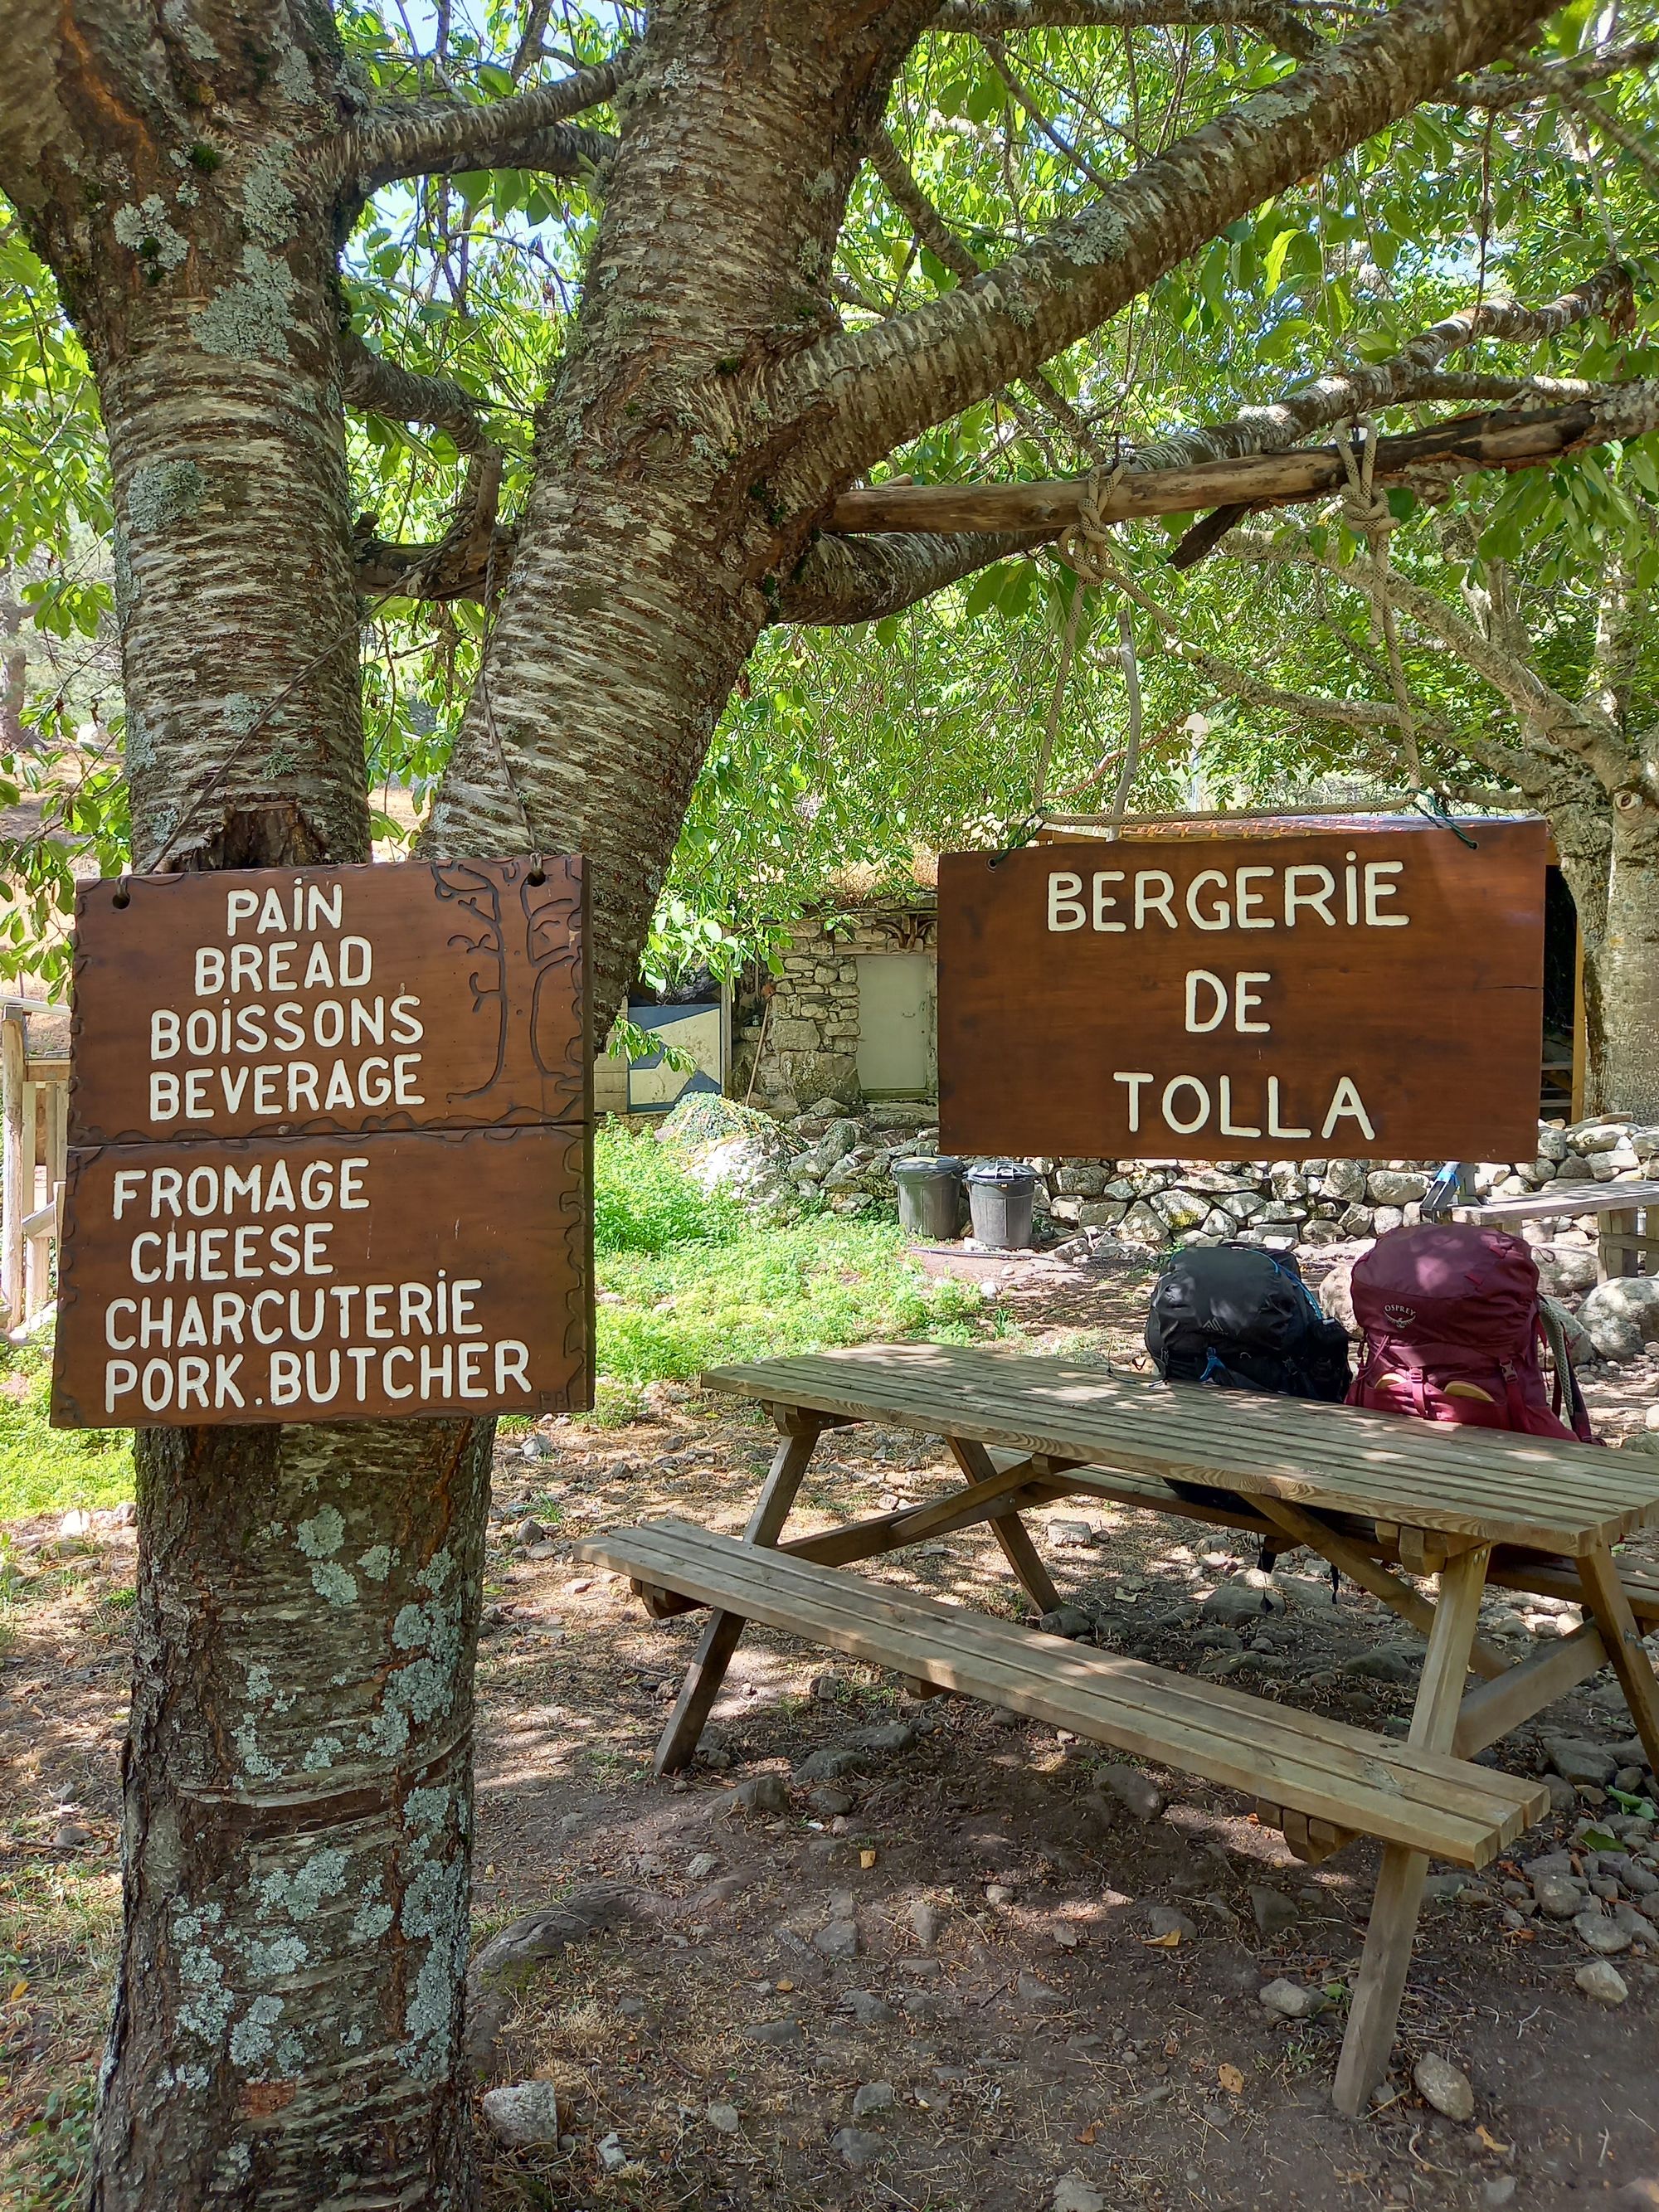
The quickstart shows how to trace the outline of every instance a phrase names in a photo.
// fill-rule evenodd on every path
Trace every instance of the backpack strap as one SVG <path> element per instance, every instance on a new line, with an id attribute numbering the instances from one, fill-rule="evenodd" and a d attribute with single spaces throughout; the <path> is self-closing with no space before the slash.
<path id="1" fill-rule="evenodd" d="M 1540 1297 L 1537 1321 L 1538 1335 L 1549 1350 L 1553 1373 L 1553 1405 L 1559 1417 L 1562 1414 L 1565 1399 L 1566 1423 L 1580 1440 L 1589 1443 L 1595 1441 L 1582 1389 L 1570 1356 L 1565 1316 L 1561 1309 L 1547 1295 Z"/>

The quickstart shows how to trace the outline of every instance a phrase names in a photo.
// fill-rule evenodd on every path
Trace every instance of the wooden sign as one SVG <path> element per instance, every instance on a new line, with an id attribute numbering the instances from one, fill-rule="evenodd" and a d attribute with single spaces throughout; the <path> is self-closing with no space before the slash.
<path id="1" fill-rule="evenodd" d="M 495 1131 L 90 1147 L 71 1151 L 65 1200 L 53 1422 L 75 1426 L 325 1420 L 505 1410 L 534 1415 L 588 1402 L 586 1130 L 546 1124 Z"/>
<path id="2" fill-rule="evenodd" d="M 1437 824 L 1188 840 L 1143 837 L 943 857 L 940 864 L 939 996 L 941 1147 L 955 1152 L 1226 1159 L 1328 1155 L 1375 1158 L 1516 1158 L 1533 1152 L 1540 1082 L 1546 829 L 1540 823 L 1473 820 L 1461 825 L 1474 848 Z"/>
<path id="3" fill-rule="evenodd" d="M 78 896 L 68 1164 L 52 1419 L 58 1426 L 291 1421 L 580 1408 L 592 1397 L 591 1091 L 585 890 L 580 860 L 564 858 L 152 877 L 88 884 Z"/>
<path id="4" fill-rule="evenodd" d="M 580 861 L 553 857 L 537 868 L 530 860 L 164 875 L 92 883 L 77 896 L 69 1139 L 71 1145 L 270 1134 L 515 1125 L 588 1118 L 590 1077 L 583 992 L 585 921 Z"/>

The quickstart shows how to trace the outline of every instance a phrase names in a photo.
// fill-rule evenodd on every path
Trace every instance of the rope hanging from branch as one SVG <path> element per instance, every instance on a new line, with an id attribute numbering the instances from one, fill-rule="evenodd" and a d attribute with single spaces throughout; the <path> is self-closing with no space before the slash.
<path id="1" fill-rule="evenodd" d="M 1373 639 L 1383 652 L 1400 724 L 1407 764 L 1414 787 L 1422 787 L 1423 776 L 1414 718 L 1399 642 L 1397 624 L 1389 590 L 1389 536 L 1397 524 L 1385 494 L 1376 490 L 1374 482 L 1376 440 L 1373 419 L 1366 415 L 1339 431 L 1337 444 L 1348 483 L 1343 500 L 1343 520 L 1367 547 L 1374 587 L 1370 599 Z"/>
<path id="2" fill-rule="evenodd" d="M 1112 526 L 1104 514 L 1104 505 L 1128 470 L 1121 462 L 1107 473 L 1097 464 L 1079 491 L 1079 520 L 1062 531 L 1056 547 L 1060 558 L 1073 574 L 1073 586 L 1036 769 L 1032 805 L 1032 817 L 1040 823 L 1043 818 L 1048 777 L 1067 685 L 1074 659 L 1085 590 L 1097 587 L 1116 572 L 1108 553 Z M 1139 751 L 1140 705 L 1138 671 L 1133 663 L 1133 631 L 1126 609 L 1120 611 L 1119 625 L 1130 700 L 1129 746 L 1115 804 L 1120 819 Z"/>

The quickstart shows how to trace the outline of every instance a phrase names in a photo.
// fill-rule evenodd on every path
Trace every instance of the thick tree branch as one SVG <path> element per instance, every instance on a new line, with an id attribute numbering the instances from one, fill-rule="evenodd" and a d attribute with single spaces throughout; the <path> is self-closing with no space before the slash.
<path id="1" fill-rule="evenodd" d="M 1659 41 L 1649 39 L 1607 47 L 1594 54 L 1510 73 L 1493 72 L 1464 79 L 1437 94 L 1433 104 L 1473 109 L 1503 110 L 1537 104 L 1552 96 L 1563 95 L 1626 71 L 1650 68 L 1659 57 Z"/>
<path id="2" fill-rule="evenodd" d="M 1162 469 L 1249 454 L 1286 451 L 1318 428 L 1425 396 L 1425 375 L 1449 354 L 1482 340 L 1536 344 L 1598 313 L 1618 320 L 1631 311 L 1632 278 L 1628 270 L 1614 265 L 1596 272 L 1566 295 L 1535 309 L 1511 301 L 1481 302 L 1447 317 L 1415 337 L 1398 353 L 1378 363 L 1365 365 L 1292 386 L 1279 400 L 1267 407 L 1244 409 L 1234 421 L 1175 435 L 1135 453 L 1137 466 Z"/>
<path id="3" fill-rule="evenodd" d="M 814 541 L 795 574 L 779 592 L 774 620 L 799 625 L 838 626 L 874 619 L 902 611 L 957 580 L 1011 555 L 1027 550 L 1036 540 L 1015 532 L 943 537 L 919 536 L 855 539 L 825 536 Z"/>
<path id="4" fill-rule="evenodd" d="M 1303 21 L 1294 6 L 1273 4 L 1273 0 L 949 0 L 931 27 L 981 36 L 1014 33 L 1040 28 L 1241 27 L 1260 33 L 1283 52 L 1304 59 L 1323 50 L 1324 42 Z"/>
<path id="5" fill-rule="evenodd" d="M 825 410 L 824 422 L 802 459 L 826 485 L 847 482 L 904 440 L 1027 374 L 1099 325 L 1231 222 L 1354 147 L 1463 72 L 1498 55 L 1547 12 L 1539 0 L 1404 0 L 1385 16 L 1148 161 L 1094 204 L 975 281 L 886 324 L 828 337 L 775 372 L 775 413 Z"/>
<path id="6" fill-rule="evenodd" d="M 340 338 L 342 395 L 349 408 L 379 414 L 392 421 L 423 423 L 444 431 L 460 453 L 471 454 L 494 448 L 485 426 L 483 404 L 455 382 L 410 372 L 390 359 L 371 351 L 359 337 L 347 330 Z"/>
<path id="7" fill-rule="evenodd" d="M 970 283 L 981 273 L 981 264 L 951 228 L 922 189 L 886 129 L 878 129 L 870 140 L 866 157 L 896 208 L 910 225 L 915 238 L 961 282 Z M 1095 450 L 1087 427 L 1067 399 L 1039 371 L 1022 380 L 1033 402 L 1059 424 L 1084 455 Z"/>
<path id="8" fill-rule="evenodd" d="M 536 89 L 491 101 L 472 103 L 432 100 L 384 104 L 360 128 L 342 134 L 330 155 L 336 182 L 360 198 L 395 179 L 496 166 L 532 168 L 573 176 L 605 161 L 616 143 L 605 134 L 567 125 L 566 118 L 609 101 L 635 66 L 635 49 L 629 49 L 605 62 Z"/>

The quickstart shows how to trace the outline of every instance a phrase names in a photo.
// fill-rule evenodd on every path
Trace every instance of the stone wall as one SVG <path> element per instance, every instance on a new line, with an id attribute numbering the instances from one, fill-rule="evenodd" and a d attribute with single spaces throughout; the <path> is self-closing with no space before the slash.
<path id="1" fill-rule="evenodd" d="M 760 1054 L 754 1091 L 755 1102 L 781 1119 L 797 1117 L 806 1105 L 823 1100 L 849 1107 L 861 1099 L 857 1066 L 860 1027 L 857 961 L 862 954 L 932 951 L 935 941 L 935 916 L 931 895 L 845 914 L 811 918 L 799 926 L 773 985 L 763 1036 L 756 1034 Z"/>

